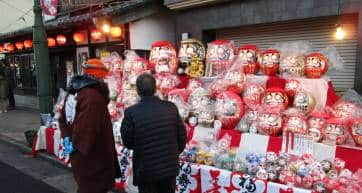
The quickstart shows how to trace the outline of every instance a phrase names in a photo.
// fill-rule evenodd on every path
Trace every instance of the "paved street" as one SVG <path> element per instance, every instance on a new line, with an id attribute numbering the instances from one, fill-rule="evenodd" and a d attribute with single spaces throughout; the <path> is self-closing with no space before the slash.
<path id="1" fill-rule="evenodd" d="M 24 136 L 24 132 L 28 130 L 38 130 L 39 126 L 39 113 L 33 110 L 25 109 L 19 109 L 0 114 L 0 181 L 1 193 L 62 193 L 75 193 L 77 187 L 72 175 L 70 169 L 66 167 L 56 160 L 54 156 L 42 153 L 36 158 L 30 157 L 31 148 L 27 146 L 27 143 Z M 127 191 L 129 193 L 137 193 L 136 187 L 130 186 Z"/>

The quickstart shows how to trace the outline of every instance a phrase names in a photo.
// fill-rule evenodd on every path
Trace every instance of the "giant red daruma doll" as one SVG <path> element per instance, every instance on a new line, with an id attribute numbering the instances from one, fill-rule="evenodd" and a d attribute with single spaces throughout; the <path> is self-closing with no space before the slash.
<path id="1" fill-rule="evenodd" d="M 312 53 L 306 56 L 306 60 L 305 75 L 309 78 L 319 78 L 323 76 L 327 71 L 328 69 L 328 65 L 327 58 L 323 55 L 320 53 Z"/>
<path id="2" fill-rule="evenodd" d="M 216 115 L 217 119 L 222 123 L 222 128 L 225 129 L 234 129 L 244 113 L 243 103 L 240 97 L 236 94 L 232 92 L 228 91 L 219 94 L 216 98 L 216 107 L 215 105 Z"/>
<path id="3" fill-rule="evenodd" d="M 224 40 L 217 40 L 215 41 L 208 44 L 208 45 L 206 57 L 206 76 L 215 76 L 220 75 L 224 72 L 231 67 L 234 57 L 234 51 L 235 51 L 234 47 L 230 41 Z"/>
<path id="4" fill-rule="evenodd" d="M 151 48 L 149 62 L 150 60 L 151 65 L 154 66 L 156 74 L 157 73 L 170 73 L 175 74 L 177 70 L 178 66 L 178 60 L 176 55 L 176 51 L 174 47 L 170 42 L 164 41 L 156 41 L 158 42 L 153 43 Z"/>
<path id="5" fill-rule="evenodd" d="M 259 50 L 255 45 L 244 45 L 239 48 L 238 58 L 237 56 L 237 62 L 238 62 L 242 64 L 243 68 L 245 74 L 255 74 L 258 72 L 259 68 L 258 58 Z"/>
<path id="6" fill-rule="evenodd" d="M 266 75 L 271 76 L 275 76 L 278 72 L 279 71 L 280 55 L 279 51 L 275 49 L 270 49 L 266 50 L 262 53 L 261 60 L 260 68 L 262 72 Z"/>

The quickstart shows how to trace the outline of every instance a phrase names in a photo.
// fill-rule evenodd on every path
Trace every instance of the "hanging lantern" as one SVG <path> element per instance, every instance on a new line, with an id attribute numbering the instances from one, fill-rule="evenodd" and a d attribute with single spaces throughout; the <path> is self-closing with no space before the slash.
<path id="1" fill-rule="evenodd" d="M 92 39 L 97 41 L 98 40 L 102 39 L 103 35 L 102 32 L 97 29 L 93 29 L 91 32 L 91 37 Z"/>
<path id="2" fill-rule="evenodd" d="M 24 42 L 24 46 L 27 50 L 27 48 L 32 48 L 33 44 L 31 40 L 25 40 Z"/>
<path id="3" fill-rule="evenodd" d="M 13 52 L 15 49 L 14 45 L 11 43 L 6 43 L 5 46 L 5 50 L 10 51 L 8 52 Z"/>
<path id="4" fill-rule="evenodd" d="M 48 46 L 48 47 L 52 47 L 56 46 L 56 40 L 55 39 L 50 37 L 51 38 L 47 38 Z"/>
<path id="5" fill-rule="evenodd" d="M 122 33 L 122 28 L 119 26 L 114 26 L 112 27 L 111 27 L 110 31 L 110 35 L 115 38 L 121 37 Z"/>
<path id="6" fill-rule="evenodd" d="M 58 35 L 56 38 L 56 40 L 57 44 L 62 45 L 66 44 L 67 40 L 65 36 L 63 35 Z"/>
<path id="7" fill-rule="evenodd" d="M 15 45 L 16 49 L 21 50 L 25 47 L 24 46 L 23 42 L 16 42 Z"/>
<path id="8" fill-rule="evenodd" d="M 85 41 L 85 37 L 84 33 L 80 32 L 76 32 L 75 34 L 74 32 L 73 39 L 76 43 L 80 43 Z"/>
<path id="9" fill-rule="evenodd" d="M 4 46 L 0 45 L 0 53 L 4 52 Z"/>

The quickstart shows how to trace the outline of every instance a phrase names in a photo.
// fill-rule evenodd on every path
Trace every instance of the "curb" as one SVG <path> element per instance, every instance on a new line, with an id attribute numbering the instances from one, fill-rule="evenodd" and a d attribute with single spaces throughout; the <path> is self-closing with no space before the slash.
<path id="1" fill-rule="evenodd" d="M 27 146 L 25 143 L 21 142 L 7 136 L 0 134 L 0 141 L 12 146 L 16 148 L 20 151 L 25 154 L 31 154 L 32 152 L 32 148 Z M 52 155 L 48 155 L 44 153 L 40 152 L 38 152 L 38 154 L 33 158 L 39 158 L 44 161 L 46 161 L 60 168 L 65 169 L 69 171 L 71 171 L 71 168 L 70 168 L 65 165 L 60 161 L 53 156 Z"/>

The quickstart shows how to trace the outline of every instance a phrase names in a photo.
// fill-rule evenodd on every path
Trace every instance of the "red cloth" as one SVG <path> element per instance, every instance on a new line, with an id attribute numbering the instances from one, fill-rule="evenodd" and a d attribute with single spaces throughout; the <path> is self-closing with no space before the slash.
<path id="1" fill-rule="evenodd" d="M 343 160 L 346 162 L 346 166 L 345 167 L 354 172 L 358 170 L 360 168 L 362 168 L 362 150 L 357 148 L 346 147 L 340 146 L 336 146 L 336 152 L 335 157 Z"/>
<path id="2" fill-rule="evenodd" d="M 179 88 L 186 88 L 188 84 L 190 79 L 189 76 L 183 75 L 179 75 L 178 77 L 180 81 L 180 84 L 176 87 Z"/>
<path id="3" fill-rule="evenodd" d="M 55 128 L 46 128 L 45 132 L 46 136 L 46 149 L 47 153 L 52 154 L 54 154 L 54 138 Z"/>
<path id="4" fill-rule="evenodd" d="M 331 81 L 328 82 L 328 86 L 327 97 L 326 106 L 333 106 L 340 98 L 336 93 L 333 87 L 333 85 Z"/>
<path id="5" fill-rule="evenodd" d="M 240 142 L 241 138 L 241 133 L 235 130 L 227 130 L 221 129 L 217 137 L 217 140 L 219 140 L 225 136 L 227 134 L 229 134 L 231 137 L 231 147 L 239 147 Z"/>
<path id="6" fill-rule="evenodd" d="M 191 139 L 192 140 L 193 135 L 195 127 L 188 125 L 190 124 L 185 123 L 185 125 L 187 132 L 187 141 L 188 143 Z"/>
<path id="7" fill-rule="evenodd" d="M 269 139 L 268 147 L 267 148 L 267 152 L 274 152 L 278 154 L 281 151 L 282 147 L 282 141 L 283 143 L 282 137 L 274 137 L 270 136 Z"/>
<path id="8" fill-rule="evenodd" d="M 267 89 L 272 88 L 278 88 L 285 89 L 286 81 L 285 79 L 280 77 L 274 76 L 270 76 L 267 81 L 266 86 Z"/>

